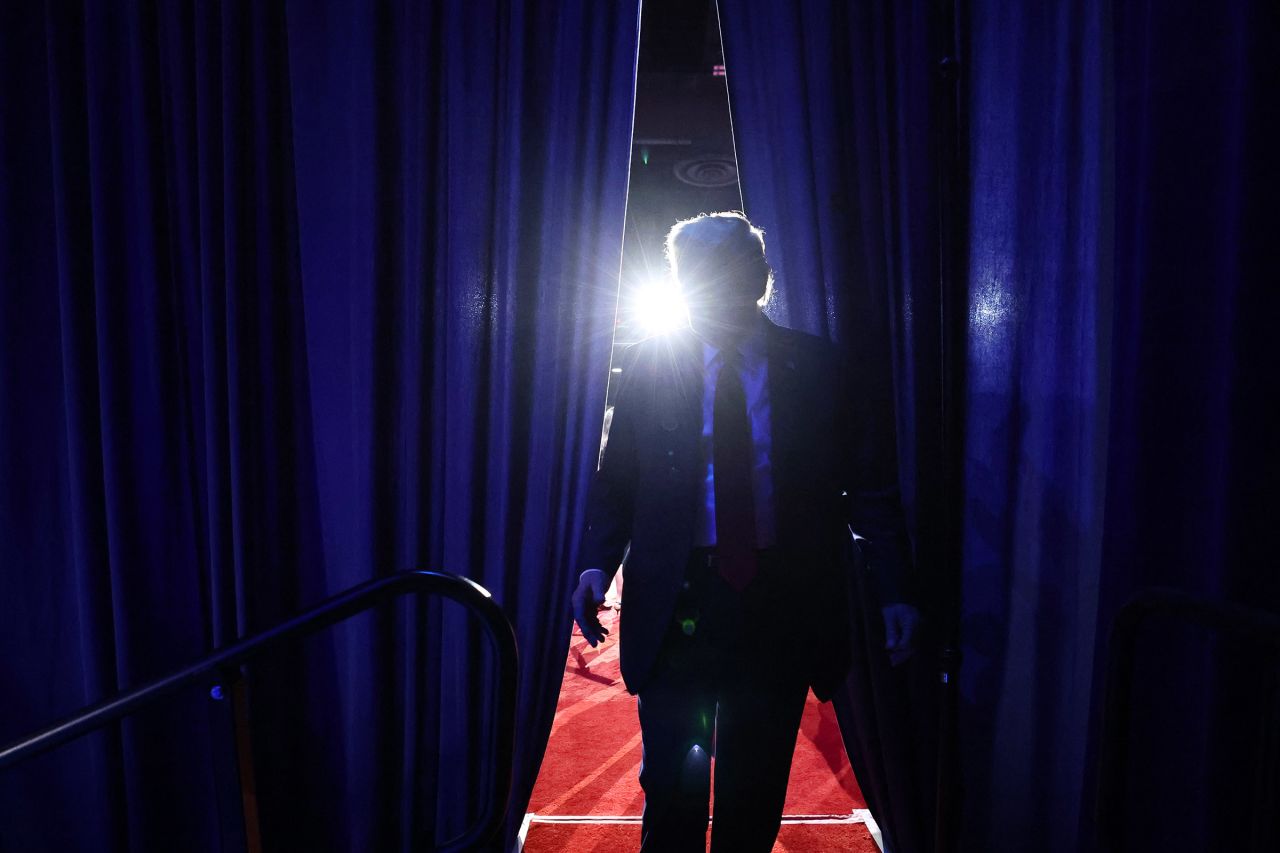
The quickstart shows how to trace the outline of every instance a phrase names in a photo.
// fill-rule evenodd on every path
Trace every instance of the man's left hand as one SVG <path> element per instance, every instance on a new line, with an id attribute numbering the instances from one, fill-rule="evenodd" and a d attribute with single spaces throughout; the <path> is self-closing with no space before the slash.
<path id="1" fill-rule="evenodd" d="M 889 654 L 891 665 L 896 666 L 906 661 L 913 655 L 916 629 L 920 619 L 920 612 L 912 605 L 899 603 L 888 605 L 882 608 L 886 638 L 886 650 Z"/>

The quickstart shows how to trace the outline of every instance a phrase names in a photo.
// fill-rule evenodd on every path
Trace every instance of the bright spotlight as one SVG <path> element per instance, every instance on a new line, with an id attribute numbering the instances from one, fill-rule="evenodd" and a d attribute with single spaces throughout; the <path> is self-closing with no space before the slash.
<path id="1" fill-rule="evenodd" d="M 656 335 L 670 332 L 688 325 L 689 321 L 687 309 L 678 289 L 674 284 L 663 282 L 653 282 L 640 287 L 634 298 L 632 313 L 634 318 L 648 335 Z"/>

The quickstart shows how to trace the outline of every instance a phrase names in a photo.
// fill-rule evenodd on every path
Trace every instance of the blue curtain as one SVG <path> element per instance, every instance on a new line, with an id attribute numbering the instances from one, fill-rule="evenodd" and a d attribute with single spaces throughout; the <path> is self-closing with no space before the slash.
<path id="1" fill-rule="evenodd" d="M 940 513 L 937 206 L 931 91 L 931 34 L 927 3 L 814 1 L 781 4 L 756 0 L 721 0 L 719 7 L 736 147 L 746 214 L 766 231 L 767 252 L 776 275 L 776 298 L 767 310 L 778 322 L 841 342 L 859 365 L 858 394 L 887 447 L 898 450 L 883 459 L 885 482 L 900 481 L 920 567 L 933 570 L 940 565 L 938 530 Z M 921 655 L 896 671 L 888 666 L 877 601 L 865 590 L 856 603 L 854 666 L 844 688 L 834 700 L 847 751 L 869 805 L 892 850 L 902 853 L 931 849 L 935 756 L 930 681 L 936 648 L 928 630 L 920 639 Z M 918 604 L 936 614 L 938 585 L 921 576 L 915 584 Z"/>
<path id="2" fill-rule="evenodd" d="M 51 3 L 5 5 L 3 13 L 0 232 L 3 299 L 0 315 L 0 648 L 4 648 L 0 737 L 8 740 L 124 687 L 134 686 L 278 618 L 324 590 L 308 573 L 321 558 L 298 270 L 283 43 L 280 11 L 245 2 L 223 8 Z M 203 690 L 191 690 L 113 730 L 85 739 L 0 778 L 0 846 L 15 850 L 217 849 L 225 842 L 219 808 L 237 808 L 221 781 L 231 749 L 225 713 Z M 301 671 L 281 688 L 305 686 L 309 672 Z"/>
<path id="3" fill-rule="evenodd" d="M 968 414 L 965 484 L 967 494 L 962 615 L 961 731 L 966 787 L 965 845 L 976 849 L 1065 851 L 1089 848 L 1077 825 L 1087 804 L 1085 753 L 1094 683 L 1094 654 L 1100 637 L 1098 601 L 1105 465 L 1113 211 L 1109 208 L 1112 124 L 1108 3 L 1087 1 L 1061 4 L 971 3 L 966 55 L 970 137 Z"/>
<path id="4" fill-rule="evenodd" d="M 1157 583 L 1280 611 L 1280 598 L 1266 543 L 1276 514 L 1275 381 L 1267 339 L 1274 325 L 1277 214 L 1276 8 L 1267 2 L 1078 2 L 1044 5 L 974 0 L 965 4 L 970 167 L 970 320 L 962 735 L 967 785 L 966 849 L 1072 851 L 1092 848 L 1098 716 L 1108 626 L 1122 603 L 1140 587 Z M 1204 635 L 1157 620 L 1139 651 L 1127 850 L 1247 849 L 1254 780 L 1277 772 L 1257 745 L 1268 682 L 1249 673 L 1250 650 L 1208 643 Z"/>
<path id="5" fill-rule="evenodd" d="M 1212 5 L 1144 2 L 1116 3 L 1111 18 L 1115 44 L 1114 299 L 1106 496 L 1099 611 L 1105 626 L 1134 588 L 1157 583 L 1280 613 L 1280 580 L 1270 542 L 1280 513 L 1280 455 L 1276 450 L 1280 388 L 1274 367 L 1280 225 L 1280 110 L 1275 92 L 1280 79 L 1280 7 L 1247 0 Z M 1239 643 L 1211 642 L 1204 633 L 1156 619 L 1138 647 L 1127 842 L 1137 850 L 1280 848 L 1280 818 L 1273 807 L 1280 787 L 1280 757 L 1274 745 L 1280 696 L 1280 661 Z"/>
<path id="6" fill-rule="evenodd" d="M 638 9 L 634 3 L 335 3 L 5 4 L 0 23 L 0 294 L 0 693 L 0 739 L 7 740 L 86 703 L 149 678 L 361 580 L 418 566 L 467 574 L 492 591 L 514 623 L 522 653 L 515 786 L 502 849 L 514 840 L 551 725 L 571 623 L 568 601 L 581 504 L 598 447 L 615 307 L 630 140 Z M 263 835 L 269 849 L 405 849 L 414 835 L 454 836 L 478 811 L 489 722 L 475 678 L 491 671 L 484 637 L 457 607 L 438 603 L 371 614 L 249 672 Z M 241 842 L 226 708 L 200 689 L 0 778 L 0 847 L 37 850 L 236 849 Z"/>

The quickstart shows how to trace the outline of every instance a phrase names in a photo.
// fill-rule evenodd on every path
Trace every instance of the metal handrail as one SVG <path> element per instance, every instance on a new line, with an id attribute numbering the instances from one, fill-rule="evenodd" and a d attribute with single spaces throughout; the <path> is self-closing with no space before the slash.
<path id="1" fill-rule="evenodd" d="M 1216 631 L 1235 639 L 1248 641 L 1280 651 L 1280 616 L 1236 603 L 1199 598 L 1179 590 L 1155 587 L 1141 591 L 1121 609 L 1115 620 L 1110 641 L 1103 715 L 1103 729 L 1100 747 L 1096 811 L 1099 848 L 1104 853 L 1123 849 L 1124 796 L 1127 789 L 1127 768 L 1128 738 L 1131 716 L 1131 697 L 1136 645 L 1140 629 L 1148 617 L 1161 612 Z"/>
<path id="2" fill-rule="evenodd" d="M 437 849 L 448 851 L 468 850 L 495 837 L 507 809 L 512 779 L 518 657 L 515 636 L 510 622 L 487 590 L 465 577 L 440 572 L 413 571 L 397 573 L 353 587 L 278 625 L 213 652 L 194 663 L 136 689 L 87 707 L 69 717 L 0 749 L 0 770 L 55 748 L 124 717 L 184 687 L 204 680 L 212 673 L 222 673 L 287 642 L 305 637 L 401 595 L 423 593 L 439 594 L 454 599 L 478 614 L 493 639 L 498 659 L 498 692 L 497 725 L 494 736 L 497 763 L 483 811 L 477 824 Z"/>

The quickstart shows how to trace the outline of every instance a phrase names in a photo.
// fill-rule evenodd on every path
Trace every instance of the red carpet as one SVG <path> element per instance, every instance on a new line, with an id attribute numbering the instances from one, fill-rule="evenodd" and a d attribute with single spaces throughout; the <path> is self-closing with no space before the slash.
<path id="1" fill-rule="evenodd" d="M 524 849 L 530 853 L 564 850 L 637 850 L 643 798 L 638 779 L 642 748 L 635 698 L 626 692 L 618 670 L 617 611 L 603 611 L 600 619 L 610 631 L 608 640 L 592 650 L 575 627 L 553 729 L 528 810 L 533 815 Z M 866 808 L 846 757 L 834 711 L 810 694 L 803 716 L 790 776 L 784 815 L 812 819 L 825 816 L 843 819 L 840 823 L 785 823 L 774 851 L 877 850 L 865 824 L 847 822 L 852 812 Z M 620 817 L 616 823 L 565 823 L 553 819 L 569 817 Z M 552 822 L 539 821 L 537 817 L 552 817 Z"/>

